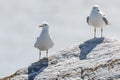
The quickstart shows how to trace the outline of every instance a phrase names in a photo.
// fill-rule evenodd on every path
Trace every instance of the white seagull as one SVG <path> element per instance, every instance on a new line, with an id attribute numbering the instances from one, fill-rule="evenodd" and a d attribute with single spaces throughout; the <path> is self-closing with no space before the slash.
<path id="1" fill-rule="evenodd" d="M 94 28 L 94 38 L 96 38 L 96 28 L 101 28 L 101 36 L 102 38 L 103 28 L 103 27 L 109 25 L 108 21 L 105 16 L 104 13 L 102 13 L 99 7 L 99 5 L 94 5 L 90 14 L 87 18 L 87 21 L 88 25 L 95 27 Z"/>
<path id="2" fill-rule="evenodd" d="M 34 45 L 34 47 L 38 48 L 39 50 L 39 59 L 41 59 L 41 51 L 46 51 L 47 57 L 48 59 L 48 49 L 52 48 L 54 44 L 50 37 L 49 32 L 49 28 L 48 23 L 44 22 L 43 23 L 43 24 L 38 27 L 42 27 L 42 31 L 40 35 L 37 39 L 37 40 Z"/>

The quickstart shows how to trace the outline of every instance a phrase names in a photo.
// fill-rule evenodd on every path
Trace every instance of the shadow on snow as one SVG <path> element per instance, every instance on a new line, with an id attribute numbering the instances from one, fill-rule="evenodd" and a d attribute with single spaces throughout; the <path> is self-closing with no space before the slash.
<path id="1" fill-rule="evenodd" d="M 34 78 L 46 68 L 48 67 L 48 58 L 44 58 L 39 61 L 31 64 L 32 65 L 28 67 L 28 80 L 34 80 Z"/>
<path id="2" fill-rule="evenodd" d="M 86 59 L 88 54 L 98 45 L 104 41 L 104 38 L 95 38 L 88 40 L 83 43 L 84 44 L 79 45 L 80 51 L 80 57 L 79 55 L 80 60 Z"/>

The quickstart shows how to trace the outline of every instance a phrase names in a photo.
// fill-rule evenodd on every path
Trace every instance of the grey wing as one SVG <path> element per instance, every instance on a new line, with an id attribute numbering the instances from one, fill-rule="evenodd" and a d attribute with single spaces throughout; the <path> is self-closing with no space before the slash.
<path id="1" fill-rule="evenodd" d="M 88 15 L 87 20 L 88 26 L 89 24 L 89 17 Z"/>
<path id="2" fill-rule="evenodd" d="M 104 16 L 103 19 L 106 25 L 108 25 L 108 21 Z"/>

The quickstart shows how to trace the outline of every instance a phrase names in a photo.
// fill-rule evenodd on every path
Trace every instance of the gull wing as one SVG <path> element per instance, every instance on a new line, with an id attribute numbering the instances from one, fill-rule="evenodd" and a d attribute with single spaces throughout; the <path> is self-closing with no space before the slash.
<path id="1" fill-rule="evenodd" d="M 88 15 L 87 20 L 88 26 L 89 24 L 89 17 Z"/>
<path id="2" fill-rule="evenodd" d="M 104 17 L 103 16 L 103 20 L 107 26 L 109 24 L 107 19 Z"/>

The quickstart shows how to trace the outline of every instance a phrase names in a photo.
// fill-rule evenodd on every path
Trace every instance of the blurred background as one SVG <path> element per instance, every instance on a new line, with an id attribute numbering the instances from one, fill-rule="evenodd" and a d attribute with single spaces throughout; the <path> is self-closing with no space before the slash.
<path id="1" fill-rule="evenodd" d="M 93 38 L 93 27 L 88 26 L 86 22 L 86 18 L 89 14 L 93 5 L 100 5 L 100 6 L 102 10 L 105 14 L 111 24 L 110 26 L 104 28 L 104 36 L 110 38 L 114 38 L 119 40 L 120 38 L 119 33 L 120 35 L 120 26 L 119 22 L 120 12 L 120 1 L 118 0 L 0 0 L 0 78 L 9 75 L 13 73 L 18 69 L 26 67 L 32 63 L 38 60 L 38 49 L 34 48 L 34 44 L 36 40 L 36 36 L 37 38 L 39 36 L 42 29 L 38 27 L 44 21 L 49 23 L 50 29 L 50 35 L 53 40 L 55 44 L 53 48 L 49 50 L 49 54 L 52 55 L 56 53 L 58 51 L 67 46 L 77 43 L 81 43 L 89 39 Z M 100 29 L 97 29 L 98 33 L 97 35 L 99 38 Z M 43 54 L 42 55 L 46 52 L 43 52 Z"/>

